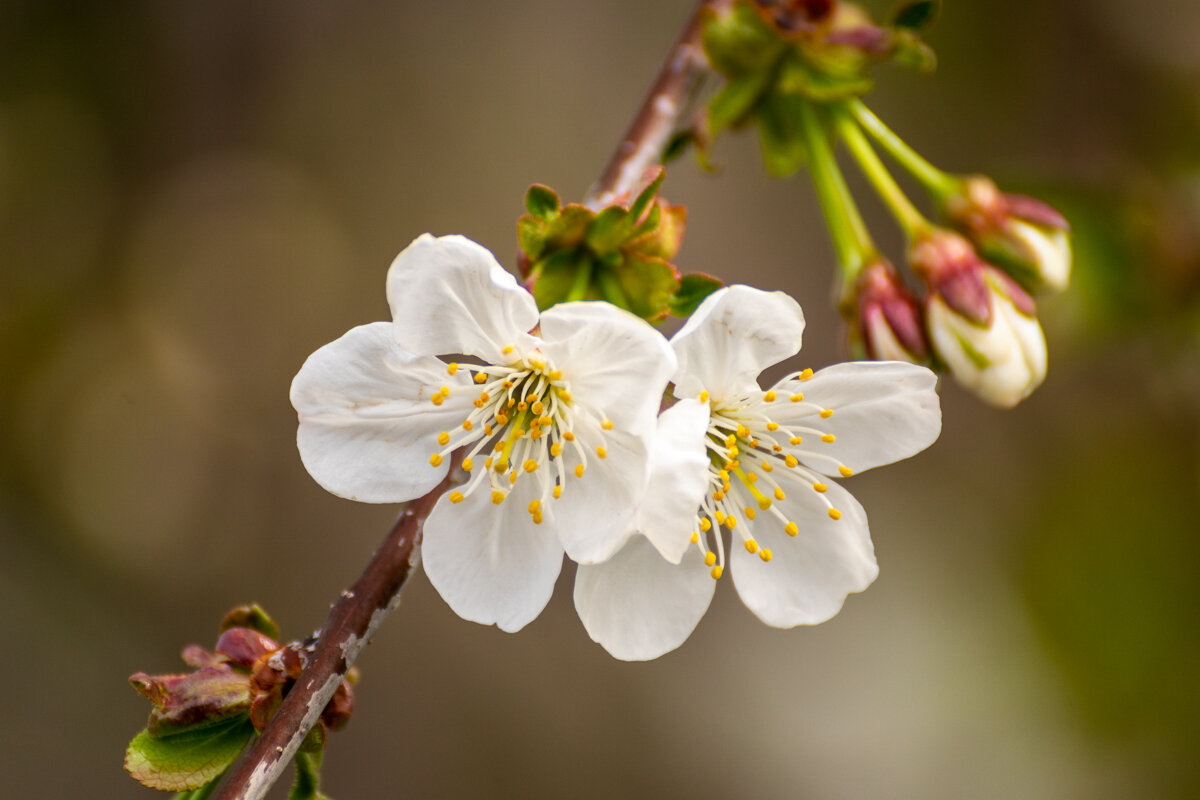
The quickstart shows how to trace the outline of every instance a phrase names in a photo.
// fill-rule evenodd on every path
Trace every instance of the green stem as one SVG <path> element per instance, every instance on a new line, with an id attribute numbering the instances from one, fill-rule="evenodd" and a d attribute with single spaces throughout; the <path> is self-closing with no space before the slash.
<path id="1" fill-rule="evenodd" d="M 840 110 L 834 114 L 835 124 L 845 144 L 876 191 L 895 217 L 908 239 L 912 240 L 932 226 L 916 208 L 888 171 L 853 117 Z"/>
<path id="2" fill-rule="evenodd" d="M 591 285 L 593 269 L 593 261 L 588 255 L 579 256 L 579 265 L 571 287 L 564 301 L 567 302 L 585 300 Z"/>
<path id="3" fill-rule="evenodd" d="M 810 169 L 815 189 L 829 228 L 842 270 L 844 283 L 850 285 L 861 268 L 875 253 L 873 242 L 838 166 L 829 140 L 822 126 L 816 107 L 812 103 L 806 102 L 800 106 L 800 120 L 805 143 L 809 153 Z"/>
<path id="4" fill-rule="evenodd" d="M 897 135 L 860 101 L 856 98 L 846 102 L 845 108 L 884 150 L 932 194 L 941 203 L 947 195 L 960 191 L 960 180 L 935 167 Z"/>

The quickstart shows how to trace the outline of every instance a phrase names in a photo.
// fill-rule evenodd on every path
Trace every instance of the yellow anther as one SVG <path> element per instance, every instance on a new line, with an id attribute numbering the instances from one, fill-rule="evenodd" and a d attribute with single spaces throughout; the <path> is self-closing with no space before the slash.
<path id="1" fill-rule="evenodd" d="M 598 446 L 596 449 L 597 456 L 602 459 L 607 458 L 607 452 L 606 448 L 602 446 Z"/>
<path id="2" fill-rule="evenodd" d="M 705 566 L 711 566 L 716 563 L 716 555 L 713 551 L 708 551 L 705 556 Z"/>
<path id="3" fill-rule="evenodd" d="M 693 530 L 690 541 L 693 543 L 698 543 L 699 539 L 699 533 Z"/>
<path id="4" fill-rule="evenodd" d="M 789 521 L 785 527 L 785 531 L 789 536 L 794 537 L 798 535 L 798 527 L 795 522 Z"/>
<path id="5" fill-rule="evenodd" d="M 819 416 L 822 418 L 827 419 L 833 416 L 834 412 L 833 409 L 826 408 L 819 412 Z"/>
<path id="6" fill-rule="evenodd" d="M 736 434 L 730 434 L 725 438 L 725 446 L 731 448 L 736 446 L 737 438 Z"/>
<path id="7" fill-rule="evenodd" d="M 719 525 L 723 523 L 725 519 L 725 515 L 721 510 L 716 510 L 713 515 Z"/>
<path id="8" fill-rule="evenodd" d="M 439 393 L 436 393 L 431 396 L 430 400 L 435 406 L 439 406 L 443 404 L 445 398 Z"/>
<path id="9" fill-rule="evenodd" d="M 825 434 L 821 436 L 821 441 L 825 443 L 832 443 L 836 440 L 836 436 L 833 434 Z"/>
<path id="10" fill-rule="evenodd" d="M 796 458 L 790 454 L 785 455 L 785 463 L 788 467 L 793 468 L 797 466 L 798 462 Z"/>
<path id="11" fill-rule="evenodd" d="M 449 443 L 450 438 L 450 434 L 446 431 L 442 431 L 438 436 L 437 440 L 439 444 L 443 446 Z"/>
<path id="12" fill-rule="evenodd" d="M 735 445 L 728 448 L 727 453 L 727 458 L 734 459 L 740 452 L 739 448 Z"/>
<path id="13" fill-rule="evenodd" d="M 533 515 L 537 513 L 541 506 L 541 501 L 537 499 L 530 501 L 527 508 L 529 514 Z"/>
<path id="14" fill-rule="evenodd" d="M 485 403 L 490 400 L 490 396 L 488 392 L 482 391 L 480 395 L 479 399 Z"/>
<path id="15" fill-rule="evenodd" d="M 722 469 L 718 471 L 718 475 L 723 482 L 728 483 L 730 476 L 728 470 Z"/>
<path id="16" fill-rule="evenodd" d="M 448 386 L 441 386 L 440 389 L 440 393 L 444 396 L 450 396 L 450 390 Z"/>
<path id="17" fill-rule="evenodd" d="M 457 491 L 452 491 L 449 496 L 450 501 L 455 504 L 463 501 L 464 496 L 461 492 Z"/>
<path id="18" fill-rule="evenodd" d="M 517 405 L 518 411 L 523 412 L 528 409 L 528 403 L 524 401 L 520 401 Z"/>
<path id="19" fill-rule="evenodd" d="M 801 402 L 805 399 L 803 393 L 795 393 L 790 396 L 789 400 L 794 403 Z"/>
<path id="20" fill-rule="evenodd" d="M 463 421 L 462 428 L 465 430 L 469 431 L 473 429 L 474 423 L 468 419 Z"/>
<path id="21" fill-rule="evenodd" d="M 510 354 L 514 352 L 514 347 L 510 345 L 503 347 L 501 353 L 505 355 Z"/>
<path id="22" fill-rule="evenodd" d="M 509 397 L 506 404 L 510 410 L 517 402 L 516 397 Z"/>
<path id="23" fill-rule="evenodd" d="M 829 508 L 828 513 L 829 517 L 834 520 L 838 520 L 842 517 L 842 513 L 838 509 L 834 508 Z"/>
<path id="24" fill-rule="evenodd" d="M 774 470 L 774 466 L 771 463 L 764 461 L 761 466 L 761 469 L 765 472 L 771 472 Z"/>
<path id="25" fill-rule="evenodd" d="M 452 376 L 456 374 L 458 370 L 458 364 L 452 362 L 447 364 L 446 370 L 448 374 Z"/>
<path id="26" fill-rule="evenodd" d="M 562 485 L 556 485 L 553 490 L 553 497 L 556 499 L 560 498 L 562 494 Z"/>
<path id="27" fill-rule="evenodd" d="M 553 421 L 552 417 L 546 416 L 542 416 L 537 419 L 540 425 L 545 426 L 550 425 Z"/>
<path id="28" fill-rule="evenodd" d="M 465 458 L 462 463 L 462 467 L 464 471 L 469 472 L 473 469 L 474 464 L 472 458 Z"/>
<path id="29" fill-rule="evenodd" d="M 799 445 L 803 443 L 803 438 L 798 436 L 794 436 L 789 438 L 789 444 L 793 446 Z"/>
<path id="30" fill-rule="evenodd" d="M 509 380 L 505 380 L 502 384 L 502 388 L 507 390 L 513 387 L 514 385 L 513 381 Z"/>
<path id="31" fill-rule="evenodd" d="M 726 516 L 723 523 L 727 529 L 732 530 L 736 528 L 737 522 L 737 518 L 731 514 Z"/>
<path id="32" fill-rule="evenodd" d="M 771 499 L 765 496 L 760 496 L 757 501 L 760 509 L 765 510 L 769 509 L 772 504 Z M 753 519 L 753 515 L 749 518 Z"/>
<path id="33" fill-rule="evenodd" d="M 743 425 L 738 425 L 737 432 L 737 436 L 741 438 L 749 438 L 751 433 L 749 429 Z"/>
<path id="34" fill-rule="evenodd" d="M 493 504 L 498 505 L 502 503 L 505 498 L 505 493 L 498 490 L 493 490 L 491 497 Z"/>
<path id="35" fill-rule="evenodd" d="M 482 384 L 487 382 L 488 378 L 487 374 L 481 372 L 475 374 L 473 379 L 476 384 Z"/>
<path id="36" fill-rule="evenodd" d="M 532 520 L 534 524 L 541 524 L 543 521 L 543 516 L 540 511 L 532 515 Z"/>
<path id="37" fill-rule="evenodd" d="M 473 401 L 473 403 L 476 408 L 482 408 L 484 404 L 482 400 L 477 399 Z"/>
<path id="38" fill-rule="evenodd" d="M 485 423 L 484 428 L 484 433 L 489 436 L 494 433 L 494 429 L 492 425 Z"/>
<path id="39" fill-rule="evenodd" d="M 768 431 L 772 432 L 778 430 L 779 424 L 775 422 L 768 422 L 766 426 Z"/>
<path id="40" fill-rule="evenodd" d="M 493 457 L 488 457 L 485 461 L 485 469 L 491 469 L 493 464 Z"/>
<path id="41" fill-rule="evenodd" d="M 756 483 L 758 480 L 758 475 L 752 472 L 747 474 L 747 480 L 751 483 Z"/>
<path id="42" fill-rule="evenodd" d="M 554 442 L 551 446 L 549 451 L 551 456 L 556 457 L 560 456 L 562 452 L 562 446 L 561 442 Z"/>
<path id="43" fill-rule="evenodd" d="M 565 403 L 570 403 L 572 400 L 572 396 L 570 392 L 566 390 L 560 390 L 559 393 L 560 400 Z"/>
<path id="44" fill-rule="evenodd" d="M 786 499 L 786 495 L 782 488 L 776 487 L 773 494 L 776 500 L 780 501 L 784 501 Z"/>
<path id="45" fill-rule="evenodd" d="M 585 468 L 583 464 L 577 464 L 574 470 L 574 473 L 577 478 L 581 478 L 584 474 Z"/>
<path id="46" fill-rule="evenodd" d="M 509 417 L 501 411 L 497 411 L 495 417 L 496 423 L 502 426 L 507 425 L 509 421 Z"/>
<path id="47" fill-rule="evenodd" d="M 767 548 L 763 548 L 763 549 L 759 551 L 759 555 L 760 559 L 764 562 L 768 562 L 772 560 L 773 554 L 771 550 Z"/>
<path id="48" fill-rule="evenodd" d="M 431 455 L 430 460 L 430 464 L 435 467 L 439 466 L 443 461 L 442 455 L 436 453 Z"/>
<path id="49" fill-rule="evenodd" d="M 838 469 L 840 474 L 844 477 L 849 477 L 853 475 L 853 470 L 845 465 L 840 465 Z"/>
<path id="50" fill-rule="evenodd" d="M 527 459 L 523 466 L 524 470 L 529 473 L 536 471 L 538 467 L 538 463 L 533 459 Z"/>
<path id="51" fill-rule="evenodd" d="M 713 492 L 713 499 L 717 501 L 724 499 L 724 494 L 721 490 L 717 490 Z"/>
<path id="52" fill-rule="evenodd" d="M 826 492 L 828 488 L 826 484 L 820 482 L 816 482 L 813 484 L 813 488 L 817 493 L 822 493 Z"/>
<path id="53" fill-rule="evenodd" d="M 745 507 L 744 512 L 748 520 L 754 520 L 756 516 L 756 510 L 750 507 Z"/>
<path id="54" fill-rule="evenodd" d="M 547 373 L 548 379 L 552 381 L 562 380 L 562 372 L 558 370 L 552 370 Z"/>
<path id="55" fill-rule="evenodd" d="M 516 483 L 518 476 L 517 470 L 513 470 L 508 477 L 510 485 L 512 485 Z"/>
<path id="56" fill-rule="evenodd" d="M 766 402 L 771 402 L 775 401 L 777 397 L 776 393 L 772 390 L 765 393 L 762 399 Z"/>
<path id="57" fill-rule="evenodd" d="M 698 400 L 703 403 L 708 402 L 709 398 L 709 393 L 706 391 L 701 391 L 698 397 Z"/>
<path id="58" fill-rule="evenodd" d="M 782 452 L 783 448 L 779 445 L 773 445 L 771 449 L 775 452 Z"/>
<path id="59" fill-rule="evenodd" d="M 807 368 L 802 371 L 798 377 L 802 381 L 806 381 L 813 377 L 813 371 L 811 368 Z"/>
<path id="60" fill-rule="evenodd" d="M 723 567 L 720 565 L 718 565 L 713 567 L 710 573 L 714 580 L 720 579 L 723 573 Z"/>
<path id="61" fill-rule="evenodd" d="M 702 531 L 707 532 L 711 530 L 711 523 L 708 518 L 704 518 L 700 520 L 700 527 Z"/>
<path id="62" fill-rule="evenodd" d="M 534 403 L 531 407 L 532 412 L 540 417 L 545 411 L 545 406 L 540 400 Z"/>
<path id="63" fill-rule="evenodd" d="M 576 437 L 572 431 L 567 431 L 562 434 L 562 438 L 567 441 L 574 441 Z"/>
<path id="64" fill-rule="evenodd" d="M 752 554 L 756 552 L 758 548 L 758 545 L 756 541 L 752 539 L 748 539 L 750 540 L 746 540 L 744 544 L 747 551 Z"/>
<path id="65" fill-rule="evenodd" d="M 613 430 L 614 424 L 611 420 L 606 418 L 601 423 L 601 427 L 605 430 Z"/>

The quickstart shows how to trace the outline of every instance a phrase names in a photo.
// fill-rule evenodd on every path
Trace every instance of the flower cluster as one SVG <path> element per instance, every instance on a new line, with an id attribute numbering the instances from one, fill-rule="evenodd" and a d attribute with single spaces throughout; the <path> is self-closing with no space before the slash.
<path id="1" fill-rule="evenodd" d="M 923 367 L 901 362 L 849 364 L 795 373 L 763 392 L 755 380 L 760 371 L 797 353 L 804 322 L 799 306 L 785 295 L 734 285 L 711 294 L 670 342 L 642 319 L 604 302 L 566 302 L 539 313 L 532 299 L 484 248 L 462 237 L 424 235 L 403 251 L 388 270 L 387 289 L 393 320 L 358 327 L 310 356 L 292 383 L 292 401 L 299 414 L 298 444 L 304 464 L 320 485 L 340 496 L 370 502 L 403 502 L 430 491 L 459 457 L 463 479 L 437 502 L 425 526 L 423 558 L 430 581 L 460 617 L 514 631 L 533 620 L 549 600 L 564 554 L 580 565 L 575 590 L 576 607 L 590 635 L 620 659 L 651 659 L 682 644 L 707 608 L 716 581 L 728 568 L 742 600 L 767 624 L 786 627 L 819 622 L 837 613 L 846 595 L 869 586 L 877 571 L 864 511 L 835 481 L 858 471 L 912 455 L 932 443 L 941 428 L 934 374 Z M 665 396 L 676 401 L 660 414 Z"/>

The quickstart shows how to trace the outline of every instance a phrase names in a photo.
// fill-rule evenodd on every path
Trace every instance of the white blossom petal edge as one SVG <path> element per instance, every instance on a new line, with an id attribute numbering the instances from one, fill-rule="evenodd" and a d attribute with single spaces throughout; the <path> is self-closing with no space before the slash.
<path id="1" fill-rule="evenodd" d="M 681 404 L 704 406 L 708 424 L 691 427 L 690 441 L 681 442 L 681 424 L 661 425 L 653 446 L 651 485 L 672 485 L 689 497 L 647 495 L 644 506 L 660 503 L 658 514 L 643 508 L 637 521 L 654 520 L 653 529 L 631 540 L 610 562 L 579 570 L 575 593 L 576 608 L 590 636 L 619 659 L 653 659 L 681 645 L 708 607 L 712 590 L 703 590 L 698 578 L 719 579 L 728 565 L 741 600 L 766 624 L 783 628 L 823 622 L 838 613 L 847 595 L 867 588 L 879 573 L 864 510 L 834 479 L 915 455 L 936 440 L 942 426 L 935 374 L 923 367 L 902 362 L 857 362 L 792 373 L 764 392 L 755 379 L 763 369 L 798 352 L 804 323 L 799 305 L 785 294 L 732 285 L 711 294 L 672 341 L 681 366 L 672 379 Z M 671 484 L 657 474 L 660 465 L 675 472 Z M 726 557 L 725 534 L 733 555 Z"/>
<path id="2" fill-rule="evenodd" d="M 299 415 L 298 443 L 303 463 L 319 484 L 337 495 L 367 502 L 401 502 L 426 494 L 444 478 L 453 451 L 462 449 L 466 482 L 439 499 L 424 527 L 423 560 L 431 582 L 460 617 L 514 631 L 536 618 L 548 600 L 565 554 L 582 564 L 606 560 L 625 543 L 648 478 L 648 446 L 664 387 L 678 363 L 669 343 L 645 321 L 605 303 L 565 303 L 540 315 L 532 298 L 485 248 L 463 237 L 424 235 L 399 254 L 388 271 L 387 290 L 393 322 L 361 326 L 311 355 L 293 381 L 291 399 Z M 457 353 L 483 363 L 448 362 Z"/>

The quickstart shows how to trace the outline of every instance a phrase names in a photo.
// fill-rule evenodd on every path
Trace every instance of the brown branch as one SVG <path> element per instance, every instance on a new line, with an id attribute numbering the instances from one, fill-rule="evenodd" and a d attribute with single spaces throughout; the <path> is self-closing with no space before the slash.
<path id="1" fill-rule="evenodd" d="M 228 772 L 211 800 L 261 800 L 280 776 L 387 612 L 396 606 L 401 588 L 419 558 L 419 544 L 425 519 L 442 493 L 452 484 L 458 463 L 456 458 L 447 479 L 426 496 L 409 502 L 353 587 L 343 593 L 332 609 L 303 672 L 259 737 Z M 711 0 L 699 3 L 660 70 L 654 84 L 600 178 L 587 195 L 588 205 L 598 208 L 620 194 L 633 190 L 648 168 L 658 163 L 706 64 L 699 42 L 704 7 L 723 7 L 730 0 Z"/>
<path id="2" fill-rule="evenodd" d="M 455 458 L 446 478 L 430 493 L 408 503 L 354 585 L 342 593 L 330 612 L 303 672 L 261 734 L 247 749 L 238 763 L 228 772 L 212 800 L 256 800 L 264 796 L 283 771 L 386 614 L 398 604 L 400 590 L 419 559 L 419 546 L 424 523 L 440 495 L 454 483 L 459 464 Z"/>
<path id="3" fill-rule="evenodd" d="M 617 196 L 633 190 L 649 168 L 658 163 L 707 65 L 700 43 L 700 36 L 706 7 L 716 10 L 727 6 L 732 0 L 702 0 L 697 6 L 662 65 L 650 90 L 644 99 L 624 137 L 612 155 L 600 178 L 588 191 L 585 203 L 595 211 L 612 202 Z"/>

